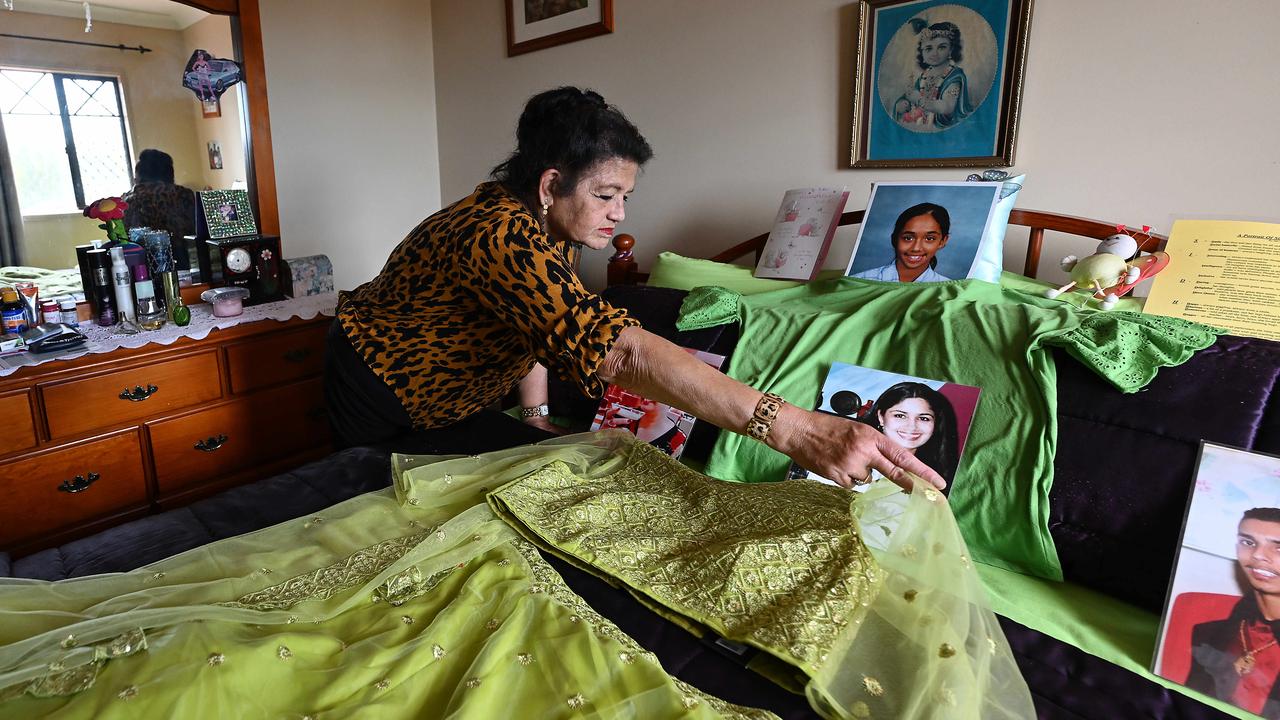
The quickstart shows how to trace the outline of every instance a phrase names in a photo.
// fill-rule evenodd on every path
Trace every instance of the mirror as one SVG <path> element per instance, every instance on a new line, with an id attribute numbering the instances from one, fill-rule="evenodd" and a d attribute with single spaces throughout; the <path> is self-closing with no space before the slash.
<path id="1" fill-rule="evenodd" d="M 104 0 L 92 2 L 92 32 L 85 32 L 84 3 L 65 0 L 15 0 L 13 11 L 0 10 L 5 22 L 0 31 L 0 105 L 17 182 L 24 229 L 22 263 L 35 267 L 60 268 L 76 266 L 75 246 L 105 237 L 95 221 L 83 217 L 80 207 L 101 197 L 121 195 L 134 184 L 133 169 L 142 150 L 154 147 L 173 157 L 175 183 L 195 190 L 241 188 L 257 190 L 248 139 L 250 123 L 245 82 L 232 87 L 215 103 L 202 103 L 180 83 L 183 69 L 195 48 L 207 50 L 215 57 L 242 59 L 239 17 L 214 14 L 171 0 Z M 243 9 L 223 3 L 207 4 L 213 10 Z M 270 231 L 262 217 L 260 228 Z"/>

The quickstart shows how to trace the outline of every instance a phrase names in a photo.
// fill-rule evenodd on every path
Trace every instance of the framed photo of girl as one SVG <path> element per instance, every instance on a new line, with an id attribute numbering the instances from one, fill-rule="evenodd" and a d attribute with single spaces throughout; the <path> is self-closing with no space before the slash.
<path id="1" fill-rule="evenodd" d="M 509 57 L 613 32 L 613 0 L 506 0 L 506 21 Z"/>
<path id="2" fill-rule="evenodd" d="M 1033 0 L 860 0 L 853 103 L 852 167 L 1008 167 L 1013 161 Z"/>

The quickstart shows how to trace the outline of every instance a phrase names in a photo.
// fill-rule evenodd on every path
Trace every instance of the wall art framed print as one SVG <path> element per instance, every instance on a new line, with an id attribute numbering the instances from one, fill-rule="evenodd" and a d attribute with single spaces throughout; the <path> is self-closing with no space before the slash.
<path id="1" fill-rule="evenodd" d="M 1013 164 L 1033 0 L 862 0 L 860 4 L 853 99 L 854 103 L 851 165 L 860 168 L 913 167 L 1007 167 Z"/>
<path id="2" fill-rule="evenodd" d="M 506 0 L 506 16 L 508 47 L 508 56 L 513 56 L 613 32 L 613 0 Z"/>

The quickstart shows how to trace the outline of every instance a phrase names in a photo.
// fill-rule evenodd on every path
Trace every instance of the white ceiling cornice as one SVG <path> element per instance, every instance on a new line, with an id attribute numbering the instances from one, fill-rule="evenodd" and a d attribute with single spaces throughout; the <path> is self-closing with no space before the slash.
<path id="1" fill-rule="evenodd" d="M 196 8 L 168 0 L 90 0 L 93 20 L 97 21 L 181 31 L 209 15 Z M 84 18 L 83 0 L 14 0 L 14 11 L 77 18 Z"/>

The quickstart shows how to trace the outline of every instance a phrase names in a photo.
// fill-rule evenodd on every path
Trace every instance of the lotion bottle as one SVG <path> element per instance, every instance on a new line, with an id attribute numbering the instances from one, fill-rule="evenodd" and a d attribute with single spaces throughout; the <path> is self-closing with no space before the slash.
<path id="1" fill-rule="evenodd" d="M 111 259 L 111 274 L 113 281 L 117 310 L 121 322 L 127 321 L 131 322 L 135 320 L 133 292 L 133 279 L 124 256 L 123 247 L 117 246 L 110 249 Z"/>

